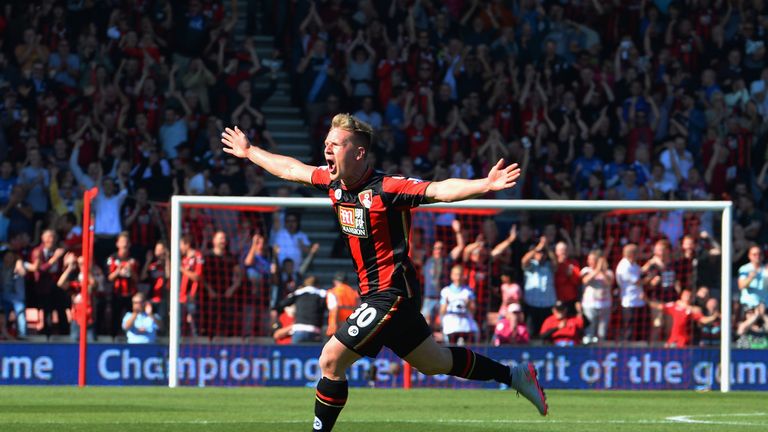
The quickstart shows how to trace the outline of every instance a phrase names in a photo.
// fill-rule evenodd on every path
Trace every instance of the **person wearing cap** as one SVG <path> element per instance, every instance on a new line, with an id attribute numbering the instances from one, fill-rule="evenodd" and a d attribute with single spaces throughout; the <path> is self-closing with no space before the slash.
<path id="1" fill-rule="evenodd" d="M 360 300 L 357 291 L 347 284 L 347 277 L 345 273 L 340 271 L 335 274 L 333 281 L 333 287 L 327 291 L 326 301 L 328 310 L 328 326 L 325 334 L 330 337 L 334 334 L 337 329 L 337 324 L 345 321 L 354 311 L 358 307 Z"/>
<path id="2" fill-rule="evenodd" d="M 493 341 L 494 346 L 498 346 L 506 344 L 525 344 L 529 343 L 530 338 L 527 327 L 525 326 L 522 311 L 522 306 L 518 303 L 512 303 L 507 306 L 505 315 L 499 321 L 495 327 Z"/>
<path id="3" fill-rule="evenodd" d="M 576 345 L 581 341 L 584 328 L 584 318 L 580 315 L 571 318 L 568 314 L 568 305 L 558 300 L 552 308 L 552 315 L 547 318 L 542 325 L 540 333 L 541 340 L 549 341 L 558 346 L 571 346 Z"/>

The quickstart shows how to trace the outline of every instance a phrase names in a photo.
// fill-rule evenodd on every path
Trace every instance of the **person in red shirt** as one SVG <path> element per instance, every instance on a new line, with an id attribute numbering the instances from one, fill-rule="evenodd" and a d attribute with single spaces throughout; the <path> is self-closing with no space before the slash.
<path id="1" fill-rule="evenodd" d="M 83 257 L 70 252 L 65 255 L 63 262 L 64 269 L 57 282 L 57 286 L 63 291 L 71 295 L 71 301 L 72 305 L 71 310 L 72 320 L 70 337 L 75 341 L 79 341 L 80 331 L 80 327 L 87 319 L 87 339 L 90 341 L 94 339 L 93 294 L 98 282 L 92 271 L 89 277 L 89 283 L 88 294 L 91 295 L 87 310 L 83 305 L 83 295 L 82 291 L 83 277 L 81 270 L 83 263 Z M 92 266 L 96 268 L 99 266 Z"/>
<path id="2" fill-rule="evenodd" d="M 181 237 L 179 248 L 182 259 L 180 270 L 182 274 L 179 295 L 179 299 L 182 323 L 186 323 L 189 327 L 189 333 L 193 336 L 197 336 L 197 327 L 195 323 L 197 292 L 203 276 L 203 270 L 204 260 L 201 252 L 193 248 L 193 239 L 191 235 L 186 234 Z"/>
<path id="3" fill-rule="evenodd" d="M 122 319 L 126 312 L 132 311 L 132 296 L 138 292 L 138 284 L 139 270 L 138 261 L 131 256 L 130 251 L 130 234 L 127 232 L 121 232 L 118 236 L 116 242 L 117 251 L 107 259 L 108 275 L 107 279 L 112 285 L 112 298 L 111 302 L 112 318 L 111 334 L 113 337 L 122 334 Z"/>
<path id="4" fill-rule="evenodd" d="M 680 297 L 677 301 L 664 303 L 659 302 L 652 300 L 648 300 L 651 307 L 673 318 L 668 339 L 665 346 L 675 348 L 683 348 L 689 346 L 692 339 L 693 330 L 691 325 L 695 322 L 704 325 L 709 324 L 719 319 L 719 311 L 709 316 L 704 316 L 700 307 L 692 305 L 692 292 L 686 289 L 681 291 Z"/>
<path id="5" fill-rule="evenodd" d="M 555 275 L 555 285 L 557 300 L 561 302 L 567 307 L 569 315 L 581 314 L 581 306 L 579 300 L 580 295 L 581 279 L 580 270 L 577 262 L 569 257 L 569 245 L 562 241 L 556 244 L 555 249 L 556 264 Z"/>
<path id="6" fill-rule="evenodd" d="M 362 356 L 375 358 L 385 345 L 421 372 L 429 375 L 446 374 L 479 381 L 494 381 L 505 384 L 516 390 L 535 406 L 540 415 L 546 415 L 548 410 L 545 396 L 538 381 L 535 366 L 529 362 L 509 367 L 464 347 L 449 347 L 438 344 L 420 310 L 420 288 L 417 273 L 409 256 L 410 242 L 411 209 L 423 203 L 458 201 L 513 187 L 521 174 L 517 164 L 507 165 L 500 159 L 483 178 L 471 180 L 454 178 L 433 182 L 391 175 L 375 170 L 369 155 L 374 137 L 371 126 L 348 114 L 336 114 L 324 143 L 325 167 L 310 166 L 290 157 L 271 153 L 251 144 L 239 128 L 226 128 L 222 135 L 223 151 L 237 158 L 247 159 L 284 180 L 311 185 L 327 194 L 358 274 L 362 304 L 337 330 L 324 347 L 319 360 L 322 376 L 316 387 L 314 430 L 331 431 L 347 400 L 348 388 L 346 370 Z"/>
<path id="7" fill-rule="evenodd" d="M 579 344 L 583 335 L 584 325 L 584 321 L 582 316 L 569 317 L 567 305 L 558 300 L 552 310 L 553 314 L 546 319 L 542 325 L 540 332 L 540 336 L 543 340 L 547 340 L 559 346 L 571 346 Z"/>
<path id="8" fill-rule="evenodd" d="M 404 127 L 407 140 L 408 155 L 415 160 L 417 157 L 427 155 L 432 139 L 439 132 L 435 126 L 435 115 L 432 97 L 432 90 L 428 87 L 420 87 L 419 91 L 422 95 L 426 95 L 427 99 L 427 111 L 426 115 L 418 110 L 417 105 L 414 105 L 414 93 L 408 92 L 406 96 L 405 115 Z"/>

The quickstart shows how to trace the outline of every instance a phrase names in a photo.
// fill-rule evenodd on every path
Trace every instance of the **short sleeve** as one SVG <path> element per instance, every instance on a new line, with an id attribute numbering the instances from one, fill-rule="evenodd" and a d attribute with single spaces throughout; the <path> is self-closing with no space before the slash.
<path id="1" fill-rule="evenodd" d="M 326 298 L 326 305 L 329 310 L 332 310 L 337 308 L 338 306 L 338 302 L 336 297 L 334 293 L 328 292 Z"/>
<path id="2" fill-rule="evenodd" d="M 382 184 L 382 194 L 386 204 L 396 207 L 405 207 L 412 208 L 418 206 L 426 201 L 426 190 L 431 182 L 412 178 L 407 178 L 396 176 L 384 177 Z"/>
<path id="3" fill-rule="evenodd" d="M 311 176 L 311 182 L 314 187 L 320 190 L 325 191 L 329 190 L 330 181 L 330 176 L 327 166 L 321 166 L 314 169 Z"/>

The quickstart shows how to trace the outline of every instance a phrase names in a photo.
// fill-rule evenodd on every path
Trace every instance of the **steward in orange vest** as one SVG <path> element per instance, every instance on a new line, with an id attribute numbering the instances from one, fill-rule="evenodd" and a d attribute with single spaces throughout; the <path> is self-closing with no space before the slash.
<path id="1" fill-rule="evenodd" d="M 334 286 L 328 290 L 326 298 L 328 311 L 329 311 L 328 325 L 326 334 L 331 337 L 335 332 L 337 328 L 337 324 L 345 321 L 354 311 L 358 306 L 360 302 L 358 292 L 346 283 L 346 274 L 343 272 L 337 272 L 333 281 Z"/>

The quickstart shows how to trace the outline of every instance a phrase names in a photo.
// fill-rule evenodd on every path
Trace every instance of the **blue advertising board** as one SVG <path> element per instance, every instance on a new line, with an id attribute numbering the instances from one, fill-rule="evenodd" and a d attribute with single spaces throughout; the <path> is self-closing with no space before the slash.
<path id="1" fill-rule="evenodd" d="M 479 352 L 509 364 L 533 360 L 546 388 L 581 389 L 717 389 L 719 385 L 719 351 L 715 349 L 571 348 L 543 347 L 480 347 Z M 184 386 L 298 386 L 313 385 L 320 375 L 317 358 L 320 352 L 320 346 L 222 345 L 183 345 L 180 352 L 179 381 Z M 167 385 L 167 345 L 92 344 L 88 350 L 88 383 L 92 385 Z M 0 385 L 73 385 L 77 383 L 78 347 L 74 344 L 9 344 L 0 344 Z M 391 351 L 384 350 L 377 359 L 361 359 L 349 371 L 348 376 L 352 386 L 400 387 L 402 383 L 401 362 Z M 768 390 L 768 352 L 764 350 L 732 350 L 731 387 L 736 390 Z M 426 376 L 414 371 L 412 378 L 414 387 L 475 387 L 496 388 L 499 384 L 491 382 L 476 383 L 447 376 Z"/>

